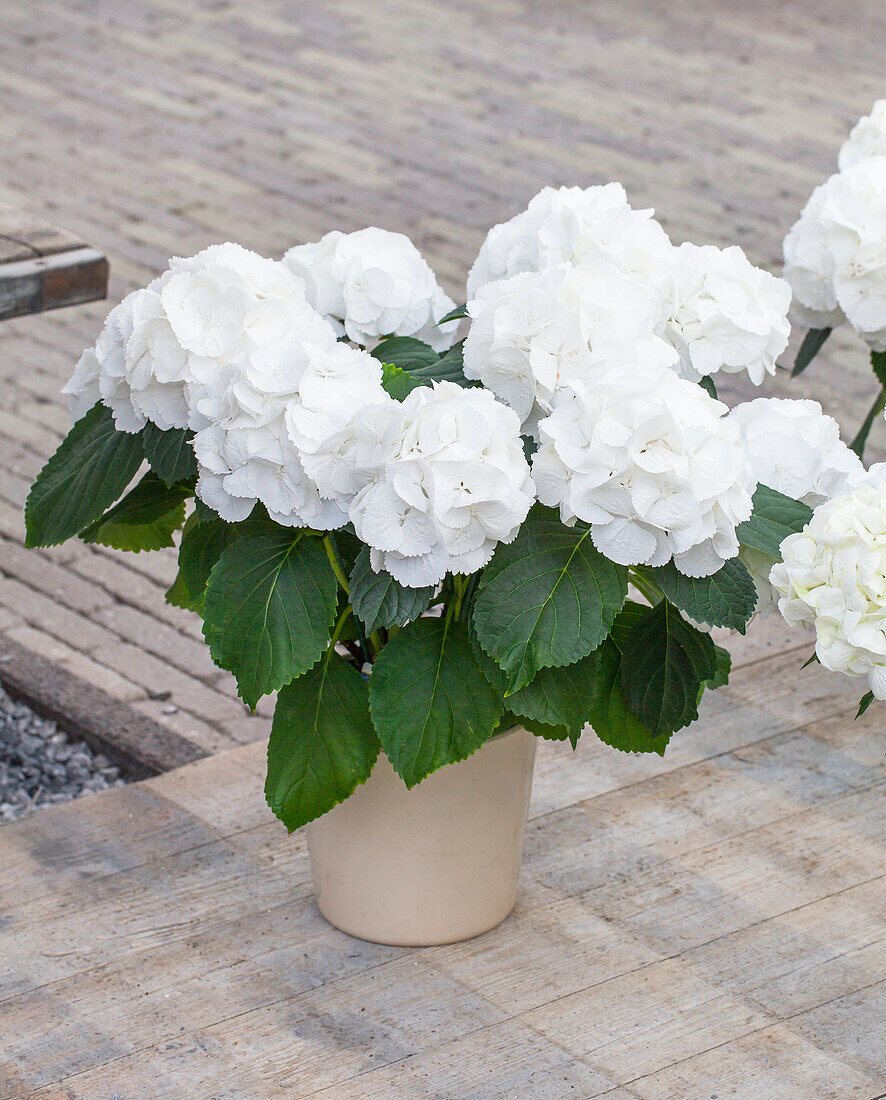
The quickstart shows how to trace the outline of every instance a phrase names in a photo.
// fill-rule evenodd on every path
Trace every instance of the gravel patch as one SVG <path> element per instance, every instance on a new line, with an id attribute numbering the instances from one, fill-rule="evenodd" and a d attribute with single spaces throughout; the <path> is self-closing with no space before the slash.
<path id="1" fill-rule="evenodd" d="M 104 755 L 92 751 L 84 741 L 72 741 L 53 721 L 41 718 L 25 705 L 15 701 L 0 687 L 0 823 L 24 816 L 40 807 L 69 801 L 87 794 L 124 784 L 118 768 L 110 763 Z"/>

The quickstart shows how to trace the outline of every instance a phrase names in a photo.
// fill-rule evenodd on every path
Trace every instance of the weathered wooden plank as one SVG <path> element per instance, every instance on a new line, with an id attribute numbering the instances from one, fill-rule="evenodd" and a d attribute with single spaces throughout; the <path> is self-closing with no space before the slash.
<path id="1" fill-rule="evenodd" d="M 106 297 L 108 278 L 108 262 L 102 254 L 88 247 L 81 247 L 73 250 L 4 263 L 0 268 L 0 320 L 31 314 L 96 300 Z"/>

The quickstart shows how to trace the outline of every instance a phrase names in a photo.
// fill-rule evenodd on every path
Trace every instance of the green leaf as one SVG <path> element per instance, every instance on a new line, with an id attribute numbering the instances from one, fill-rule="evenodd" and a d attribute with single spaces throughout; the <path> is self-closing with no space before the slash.
<path id="1" fill-rule="evenodd" d="M 451 321 L 466 318 L 469 316 L 467 309 L 467 305 L 455 306 L 457 307 L 450 311 L 436 323 L 439 326 Z"/>
<path id="2" fill-rule="evenodd" d="M 313 666 L 327 647 L 337 602 L 337 583 L 321 540 L 283 528 L 244 535 L 225 549 L 211 570 L 204 600 L 204 634 L 215 662 L 235 675 L 240 696 L 253 708 L 262 695 L 280 688 Z"/>
<path id="3" fill-rule="evenodd" d="M 711 376 L 706 374 L 699 379 L 698 384 L 703 389 L 714 399 L 717 400 L 718 396 L 716 386 Z"/>
<path id="4" fill-rule="evenodd" d="M 597 652 L 597 690 L 590 712 L 590 722 L 598 738 L 604 743 L 620 751 L 645 753 L 652 752 L 662 756 L 670 739 L 670 733 L 657 736 L 636 716 L 629 706 L 621 687 L 621 675 L 622 652 L 612 635 L 604 642 Z"/>
<path id="5" fill-rule="evenodd" d="M 558 741 L 570 741 L 574 749 L 577 745 L 578 737 L 573 736 L 565 727 L 549 726 L 531 719 L 515 715 L 505 710 L 500 720 L 495 734 L 504 732 L 515 726 L 523 728 L 537 736 L 547 740 Z"/>
<path id="6" fill-rule="evenodd" d="M 860 700 L 857 712 L 855 716 L 856 720 L 863 715 L 874 700 L 874 696 L 872 691 L 868 691 Z"/>
<path id="7" fill-rule="evenodd" d="M 666 599 L 647 609 L 630 629 L 624 647 L 620 671 L 621 688 L 631 709 L 654 736 L 672 732 L 689 724 L 697 718 L 701 685 L 716 678 L 719 669 L 715 647 L 710 636 L 687 623 Z"/>
<path id="8" fill-rule="evenodd" d="M 818 329 L 810 329 L 806 334 L 798 351 L 792 373 L 792 377 L 801 374 L 817 355 L 832 331 L 830 327 Z"/>
<path id="9" fill-rule="evenodd" d="M 716 663 L 716 667 L 714 675 L 703 683 L 704 690 L 715 690 L 728 684 L 732 661 L 730 653 L 726 649 L 715 644 L 714 646 Z"/>
<path id="10" fill-rule="evenodd" d="M 442 355 L 433 367 L 416 375 L 424 381 L 436 380 L 453 382 L 463 387 L 468 388 L 480 385 L 479 381 L 467 379 L 464 374 L 463 346 L 465 341 L 460 341 L 454 345 Z"/>
<path id="11" fill-rule="evenodd" d="M 207 522 L 221 519 L 217 513 L 208 505 L 198 497 L 195 500 L 195 513 L 198 522 Z"/>
<path id="12" fill-rule="evenodd" d="M 371 715 L 384 751 L 409 788 L 440 767 L 467 758 L 494 733 L 502 708 L 498 694 L 488 681 L 473 650 L 465 624 L 438 618 L 420 618 L 402 628 L 381 652 L 374 665 L 369 685 Z"/>
<path id="13" fill-rule="evenodd" d="M 174 545 L 173 532 L 181 527 L 185 519 L 185 501 L 191 494 L 191 490 L 186 484 L 168 488 L 154 472 L 148 472 L 122 500 L 81 533 L 84 542 L 95 543 L 125 551 L 156 550 Z"/>
<path id="14" fill-rule="evenodd" d="M 745 566 L 737 559 L 731 559 L 717 572 L 706 577 L 696 578 L 684 576 L 671 561 L 665 566 L 639 571 L 649 576 L 669 601 L 696 621 L 709 625 L 732 627 L 744 635 L 746 625 L 756 609 L 757 594 L 753 579 Z"/>
<path id="15" fill-rule="evenodd" d="M 202 610 L 206 587 L 212 569 L 224 551 L 241 537 L 250 521 L 244 521 L 244 525 L 230 524 L 216 517 L 187 525 L 181 539 L 178 558 L 181 579 L 189 596 L 189 609 L 198 611 Z"/>
<path id="16" fill-rule="evenodd" d="M 186 610 L 195 610 L 191 596 L 182 578 L 180 569 L 173 583 L 167 590 L 165 594 L 165 602 L 173 606 Z"/>
<path id="17" fill-rule="evenodd" d="M 393 336 L 380 341 L 370 354 L 384 364 L 391 364 L 411 374 L 415 374 L 436 364 L 439 358 L 438 353 L 429 345 L 412 337 Z"/>
<path id="18" fill-rule="evenodd" d="M 370 354 L 387 366 L 393 365 L 407 373 L 415 385 L 428 385 L 435 381 L 451 381 L 463 386 L 472 386 L 477 384 L 465 378 L 463 371 L 463 340 L 441 355 L 428 345 L 411 337 L 389 337 L 378 344 Z M 388 389 L 400 401 L 399 391 L 405 388 L 406 383 L 396 375 L 391 375 L 391 385 L 398 386 L 398 392 Z"/>
<path id="19" fill-rule="evenodd" d="M 401 368 L 392 364 L 382 363 L 382 386 L 396 400 L 402 402 L 413 389 L 423 385 L 420 381 Z"/>
<path id="20" fill-rule="evenodd" d="M 881 352 L 871 351 L 870 360 L 872 370 L 881 387 L 886 387 L 886 351 Z"/>
<path id="21" fill-rule="evenodd" d="M 99 402 L 76 423 L 41 471 L 31 488 L 25 508 L 26 546 L 31 547 L 56 545 L 78 534 L 117 500 L 140 467 L 144 456 L 141 436 L 117 431 L 109 409 Z"/>
<path id="22" fill-rule="evenodd" d="M 195 433 L 186 429 L 173 429 L 164 431 L 149 422 L 142 431 L 144 453 L 152 469 L 167 486 L 196 477 L 197 473 L 196 459 L 191 443 Z"/>
<path id="23" fill-rule="evenodd" d="M 268 768 L 264 794 L 272 811 L 291 831 L 320 816 L 350 796 L 356 787 L 367 780 L 378 756 L 379 743 L 371 722 L 368 703 L 368 684 L 358 671 L 330 648 L 325 658 L 302 676 L 281 689 L 277 699 L 268 750 Z"/>
<path id="24" fill-rule="evenodd" d="M 500 544 L 488 566 L 484 569 L 473 609 L 473 624 L 483 649 L 501 665 L 508 675 L 510 690 L 515 691 L 529 683 L 541 668 L 573 664 L 599 646 L 624 603 L 627 591 L 627 569 L 608 560 L 594 548 L 588 528 L 568 528 L 546 510 L 535 509 L 512 544 Z"/>
<path id="25" fill-rule="evenodd" d="M 742 545 L 758 550 L 774 558 L 780 558 L 780 545 L 785 538 L 802 530 L 812 517 L 812 510 L 809 506 L 784 495 L 760 483 L 753 496 L 753 513 L 750 519 L 737 526 L 736 533 Z"/>
<path id="26" fill-rule="evenodd" d="M 880 390 L 865 417 L 855 437 L 850 444 L 850 448 L 859 458 L 863 458 L 865 447 L 871 430 L 875 422 L 880 419 L 886 406 L 886 352 L 872 352 L 870 358 L 871 368 L 880 386 Z"/>
<path id="27" fill-rule="evenodd" d="M 589 722 L 598 690 L 599 660 L 596 650 L 574 664 L 552 668 L 542 668 L 528 685 L 507 696 L 507 708 L 522 720 L 527 720 L 545 727 L 559 729 L 575 746 L 583 729 Z"/>
<path id="28" fill-rule="evenodd" d="M 820 661 L 816 652 L 814 651 L 806 661 L 805 661 L 801 667 L 801 671 L 813 664 L 820 664 Z"/>
<path id="29" fill-rule="evenodd" d="M 369 548 L 364 547 L 359 554 L 349 579 L 350 597 L 354 612 L 363 624 L 368 635 L 382 628 L 387 629 L 393 626 L 403 626 L 417 618 L 427 609 L 435 591 L 434 587 L 411 588 L 401 585 L 387 571 L 375 572 L 371 569 Z"/>

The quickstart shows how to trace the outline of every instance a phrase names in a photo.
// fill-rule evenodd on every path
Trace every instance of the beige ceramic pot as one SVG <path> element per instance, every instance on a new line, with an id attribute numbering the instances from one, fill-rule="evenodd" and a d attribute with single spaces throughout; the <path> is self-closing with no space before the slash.
<path id="1" fill-rule="evenodd" d="M 535 754 L 535 736 L 518 728 L 493 740 L 465 761 L 442 768 L 409 791 L 382 753 L 369 779 L 346 801 L 307 826 L 307 839 L 318 906 L 328 921 L 341 930 L 364 940 L 406 946 L 426 946 L 460 941 L 489 930 L 506 918 L 515 904 Z"/>

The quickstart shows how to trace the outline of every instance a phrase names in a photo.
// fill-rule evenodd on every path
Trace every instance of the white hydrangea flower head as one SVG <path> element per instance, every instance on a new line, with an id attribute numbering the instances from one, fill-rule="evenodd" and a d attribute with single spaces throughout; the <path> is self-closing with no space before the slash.
<path id="1" fill-rule="evenodd" d="M 865 473 L 862 462 L 841 438 L 836 420 L 823 412 L 819 402 L 806 399 L 758 398 L 733 407 L 728 418 L 737 424 L 740 430 L 742 445 L 749 460 L 755 480 L 785 495 L 814 507 L 852 487 Z"/>
<path id="2" fill-rule="evenodd" d="M 770 580 L 779 593 L 779 611 L 790 625 L 812 625 L 816 635 L 816 654 L 824 667 L 854 677 L 868 677 L 870 688 L 876 698 L 886 700 L 886 464 L 874 465 L 857 487 L 818 506 L 802 532 L 788 536 L 781 545 L 782 560 L 771 569 Z"/>
<path id="3" fill-rule="evenodd" d="M 652 281 L 671 248 L 667 235 L 650 210 L 632 210 L 624 188 L 619 182 L 583 188 L 576 187 L 545 188 L 535 196 L 524 211 L 489 231 L 468 277 L 467 299 L 476 298 L 480 289 L 490 282 L 564 263 L 576 263 L 594 256 L 602 256 L 625 274 L 643 281 Z"/>
<path id="4" fill-rule="evenodd" d="M 146 287 L 130 294 L 111 313 L 91 355 L 86 355 L 65 390 L 75 398 L 78 408 L 95 393 L 96 383 L 102 399 L 111 409 L 118 429 L 136 433 L 149 420 L 164 430 L 189 427 L 197 430 L 231 411 L 225 399 L 243 358 L 286 341 L 294 331 L 319 343 L 335 343 L 335 334 L 305 301 L 303 284 L 283 265 L 231 243 L 209 247 L 191 258 L 173 258 L 167 271 Z"/>
<path id="5" fill-rule="evenodd" d="M 393 335 L 415 337 L 441 352 L 452 346 L 458 327 L 457 321 L 439 327 L 437 323 L 456 305 L 441 289 L 433 272 L 413 243 L 405 235 L 372 227 L 348 234 L 332 231 L 317 242 L 293 247 L 285 254 L 283 262 L 305 282 L 308 299 L 313 307 L 335 325 L 339 333 L 364 346 L 373 344 L 383 337 Z"/>
<path id="6" fill-rule="evenodd" d="M 793 293 L 792 313 L 796 320 L 814 327 L 831 327 L 846 319 L 874 351 L 886 351 L 886 156 L 869 156 L 859 160 L 845 171 L 833 175 L 815 191 L 784 242 L 785 278 L 791 285 Z"/>
<path id="7" fill-rule="evenodd" d="M 658 295 L 599 256 L 577 265 L 562 264 L 535 272 L 526 272 L 481 287 L 467 306 L 472 322 L 464 347 L 464 375 L 479 380 L 519 415 L 525 431 L 534 432 L 538 418 L 551 411 L 556 393 L 573 381 L 589 380 L 598 369 L 608 365 L 641 363 L 676 366 L 678 353 L 654 331 L 660 320 L 662 303 Z"/>
<path id="8" fill-rule="evenodd" d="M 865 157 L 886 155 L 886 99 L 880 99 L 875 102 L 870 113 L 859 120 L 840 149 L 838 163 L 840 171 L 845 171 Z"/>
<path id="9" fill-rule="evenodd" d="M 389 571 L 400 583 L 412 587 L 431 586 L 441 581 L 447 572 L 472 573 L 488 562 L 497 543 L 513 541 L 534 500 L 534 489 L 520 439 L 518 417 L 483 389 L 465 389 L 447 381 L 413 390 L 397 409 L 388 410 L 397 428 L 387 440 L 389 451 L 373 478 L 355 495 L 348 512 L 357 535 L 369 545 L 372 569 Z M 367 439 L 385 438 L 383 409 Z"/>
<path id="10" fill-rule="evenodd" d="M 330 529 L 341 526 L 347 521 L 346 513 L 335 502 L 323 500 L 302 466 L 298 451 L 289 438 L 283 417 L 277 421 L 257 427 L 226 428 L 217 423 L 196 432 L 193 446 L 198 462 L 197 496 L 228 522 L 238 522 L 248 517 L 258 501 L 265 506 L 272 520 L 285 526 L 310 526 L 317 529 Z"/>
<path id="11" fill-rule="evenodd" d="M 790 331 L 787 315 L 791 300 L 791 289 L 785 281 L 751 264 L 740 247 L 734 246 L 723 249 L 686 243 L 672 250 L 665 303 L 662 333 L 680 354 L 679 373 L 693 382 L 721 371 L 731 373 L 746 371 L 754 385 L 759 385 L 767 374 L 774 374 L 776 357 L 786 348 Z"/>
<path id="12" fill-rule="evenodd" d="M 581 520 L 589 524 L 594 545 L 611 560 L 624 564 L 662 565 L 672 559 L 683 574 L 699 577 L 715 572 L 740 549 L 734 528 L 751 515 L 754 478 L 740 444 L 738 425 L 725 419 L 726 406 L 667 368 L 638 365 L 629 370 L 618 367 L 599 372 L 590 384 L 575 381 L 556 396 L 553 413 L 539 424 L 541 443 L 531 468 L 541 503 L 559 508 L 562 520 L 569 525 Z"/>
<path id="13" fill-rule="evenodd" d="M 840 439 L 838 422 L 824 413 L 817 402 L 805 399 L 759 398 L 735 406 L 727 417 L 739 426 L 742 444 L 756 481 L 813 508 L 834 496 L 848 491 L 865 476 L 862 460 Z M 777 608 L 778 594 L 769 582 L 770 570 L 777 560 L 758 550 L 742 546 L 739 556 L 752 575 L 758 594 L 757 614 L 767 617 Z"/>
<path id="14" fill-rule="evenodd" d="M 330 440 L 337 438 L 362 409 L 390 399 L 383 389 L 381 364 L 366 352 L 336 341 L 333 336 L 318 344 L 302 342 L 294 331 L 289 338 L 237 358 L 233 365 L 234 372 L 224 403 L 226 413 L 197 433 L 194 444 L 198 462 L 198 496 L 225 518 L 248 509 L 261 500 L 273 518 L 284 524 L 329 529 L 346 522 L 347 496 L 330 486 L 321 491 L 309 470 L 316 470 L 315 452 L 331 450 Z M 311 311 L 322 331 L 330 332 L 318 314 Z"/>
<path id="15" fill-rule="evenodd" d="M 798 325 L 814 328 L 837 327 L 847 320 L 837 302 L 833 283 L 835 268 L 835 259 L 828 247 L 828 229 L 820 215 L 828 194 L 824 183 L 814 190 L 796 223 L 792 226 L 783 243 L 784 266 L 783 277 L 791 285 L 792 297 L 790 317 Z"/>

